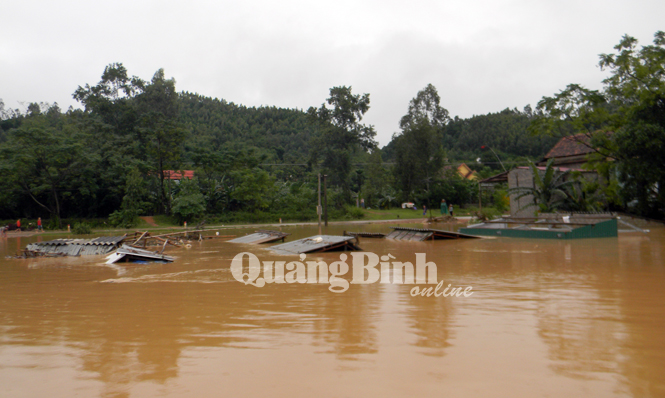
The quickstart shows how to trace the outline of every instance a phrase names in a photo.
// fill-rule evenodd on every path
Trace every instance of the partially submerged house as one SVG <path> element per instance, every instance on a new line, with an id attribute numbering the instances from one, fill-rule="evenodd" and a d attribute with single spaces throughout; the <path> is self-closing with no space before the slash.
<path id="1" fill-rule="evenodd" d="M 583 175 L 587 179 L 593 179 L 597 177 L 597 172 L 583 169 L 582 166 L 588 161 L 588 156 L 596 151 L 590 144 L 590 139 L 585 133 L 561 138 L 557 144 L 548 152 L 542 160 L 536 163 L 538 171 L 544 172 L 546 164 L 551 160 L 557 172 L 573 171 Z M 500 183 L 507 183 L 509 189 L 520 188 L 534 188 L 534 178 L 532 170 L 529 166 L 522 166 L 479 181 L 481 188 Z M 534 202 L 533 196 L 528 195 L 517 199 L 518 194 L 511 194 L 510 199 L 510 214 L 514 217 L 533 217 L 538 208 L 528 205 Z"/>

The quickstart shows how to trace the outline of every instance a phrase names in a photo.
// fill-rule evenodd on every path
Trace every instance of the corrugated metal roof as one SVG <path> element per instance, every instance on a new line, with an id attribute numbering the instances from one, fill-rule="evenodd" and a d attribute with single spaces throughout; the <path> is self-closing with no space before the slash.
<path id="1" fill-rule="evenodd" d="M 252 234 L 230 240 L 227 242 L 238 243 L 251 243 L 256 244 L 267 243 L 283 239 L 290 234 L 279 231 L 259 230 Z"/>
<path id="2" fill-rule="evenodd" d="M 345 235 L 356 237 L 375 238 L 385 238 L 387 234 L 383 233 L 363 232 L 353 232 L 345 231 Z"/>
<path id="3" fill-rule="evenodd" d="M 89 242 L 84 244 L 95 245 L 117 245 L 121 242 L 126 238 L 126 234 L 122 236 L 114 236 L 100 237 L 93 239 Z"/>
<path id="4" fill-rule="evenodd" d="M 173 257 L 146 250 L 123 245 L 121 248 L 117 249 L 117 251 L 106 257 L 108 258 L 107 264 L 111 264 L 117 262 L 122 259 L 131 261 L 136 260 L 148 261 L 153 260 L 172 262 L 174 259 Z"/>
<path id="5" fill-rule="evenodd" d="M 423 241 L 429 239 L 454 239 L 465 238 L 474 239 L 479 237 L 457 232 L 432 229 L 404 228 L 406 227 L 390 227 L 394 230 L 385 238 L 396 240 Z"/>
<path id="6" fill-rule="evenodd" d="M 426 231 L 408 230 L 396 229 L 387 236 L 386 239 L 396 240 L 417 241 L 422 241 L 430 238 L 433 234 L 432 232 Z"/>
<path id="7" fill-rule="evenodd" d="M 58 253 L 70 256 L 87 255 L 95 255 L 106 254 L 116 249 L 120 243 L 125 239 L 126 235 L 121 236 L 102 237 L 91 239 L 57 239 L 50 241 L 42 242 L 38 242 L 27 245 L 26 250 L 45 253 Z"/>
<path id="8" fill-rule="evenodd" d="M 281 254 L 295 254 L 317 252 L 337 250 L 362 250 L 352 242 L 356 238 L 349 236 L 318 235 L 270 247 L 269 249 Z"/>

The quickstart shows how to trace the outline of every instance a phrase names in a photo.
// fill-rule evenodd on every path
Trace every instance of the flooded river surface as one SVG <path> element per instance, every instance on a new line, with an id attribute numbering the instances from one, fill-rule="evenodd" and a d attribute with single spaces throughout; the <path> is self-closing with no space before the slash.
<path id="1" fill-rule="evenodd" d="M 0 397 L 253 397 L 650 397 L 665 396 L 665 227 L 650 225 L 651 233 L 626 233 L 614 238 L 562 241 L 501 238 L 497 239 L 408 242 L 360 238 L 362 250 L 415 263 L 415 253 L 424 253 L 437 267 L 438 279 L 454 286 L 472 286 L 474 294 L 469 297 L 411 297 L 411 285 L 381 284 L 351 285 L 345 293 L 332 293 L 327 284 L 269 284 L 260 288 L 237 282 L 230 273 L 231 259 L 240 252 L 252 252 L 262 260 L 297 260 L 298 256 L 282 257 L 264 249 L 265 245 L 232 244 L 218 239 L 192 243 L 191 249 L 177 248 L 167 250 L 177 261 L 167 264 L 124 264 L 105 266 L 103 257 L 17 260 L 4 258 L 34 241 L 51 239 L 55 236 L 0 239 Z M 388 225 L 332 226 L 323 233 L 341 235 L 343 230 L 389 232 Z M 317 227 L 283 227 L 289 241 L 317 234 Z M 338 261 L 340 253 L 309 254 L 307 260 Z M 231 229 L 221 233 L 244 235 L 252 229 Z"/>

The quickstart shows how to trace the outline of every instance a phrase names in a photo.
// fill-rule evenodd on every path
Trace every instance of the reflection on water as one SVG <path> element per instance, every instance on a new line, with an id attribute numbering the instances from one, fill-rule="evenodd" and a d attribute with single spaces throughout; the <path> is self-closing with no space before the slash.
<path id="1" fill-rule="evenodd" d="M 359 396 L 539 396 L 665 396 L 662 371 L 665 367 L 665 316 L 663 251 L 665 228 L 652 227 L 649 235 L 626 234 L 617 239 L 558 241 L 506 239 L 412 242 L 361 239 L 363 250 L 396 256 L 397 261 L 414 261 L 416 253 L 423 253 L 438 266 L 438 277 L 448 283 L 473 287 L 474 295 L 467 298 L 410 297 L 410 287 L 388 284 L 352 285 L 344 294 L 331 293 L 327 285 L 283 284 L 258 288 L 235 282 L 229 271 L 230 260 L 241 251 L 252 251 L 262 260 L 274 260 L 277 256 L 259 246 L 236 245 L 221 241 L 194 242 L 192 249 L 172 249 L 175 263 L 105 266 L 101 257 L 17 260 L 4 259 L 40 237 L 0 239 L 0 385 L 9 386 L 0 396 L 102 396 L 106 397 L 165 396 Z M 385 224 L 356 227 L 329 227 L 327 234 L 341 234 L 343 229 L 387 232 Z M 316 227 L 288 227 L 292 240 L 318 233 Z M 328 253 L 307 256 L 329 262 L 339 259 L 338 254 Z M 228 232 L 244 234 L 248 229 Z"/>

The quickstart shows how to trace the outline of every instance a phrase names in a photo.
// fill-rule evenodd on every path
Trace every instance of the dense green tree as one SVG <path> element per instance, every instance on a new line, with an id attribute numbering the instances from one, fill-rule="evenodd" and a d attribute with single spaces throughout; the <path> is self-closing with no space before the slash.
<path id="1" fill-rule="evenodd" d="M 636 210 L 641 214 L 661 218 L 665 213 L 665 162 L 662 155 L 665 149 L 665 32 L 660 31 L 655 34 L 653 44 L 639 48 L 636 38 L 625 35 L 615 47 L 616 54 L 600 54 L 600 68 L 611 73 L 603 82 L 603 91 L 590 90 L 578 85 L 571 85 L 553 97 L 545 97 L 537 104 L 541 115 L 534 124 L 534 130 L 547 133 L 565 124 L 581 137 L 580 141 L 596 150 L 597 154 L 590 159 L 597 165 L 612 159 L 620 173 L 625 201 L 629 204 L 636 201 Z"/>
<path id="2" fill-rule="evenodd" d="M 377 147 L 369 156 L 369 161 L 366 166 L 366 177 L 365 184 L 362 191 L 367 206 L 378 206 L 378 202 L 381 198 L 383 193 L 389 186 L 389 175 L 388 170 L 384 167 L 381 152 Z"/>
<path id="3" fill-rule="evenodd" d="M 231 172 L 228 179 L 230 206 L 231 209 L 242 209 L 250 211 L 263 210 L 267 209 L 270 204 L 275 193 L 274 188 L 275 180 L 266 171 L 256 168 L 252 169 L 243 169 Z"/>
<path id="4" fill-rule="evenodd" d="M 444 108 L 440 106 L 440 97 L 437 90 L 432 84 L 428 84 L 425 88 L 417 93 L 416 97 L 410 101 L 407 114 L 402 117 L 400 121 L 400 128 L 403 130 L 410 130 L 423 121 L 425 121 L 431 126 L 438 129 L 442 128 L 450 121 L 449 112 Z"/>
<path id="5" fill-rule="evenodd" d="M 195 181 L 184 179 L 179 182 L 178 190 L 173 201 L 172 214 L 177 218 L 180 223 L 187 221 L 191 221 L 197 217 L 202 216 L 206 209 L 204 197 Z"/>
<path id="6" fill-rule="evenodd" d="M 373 126 L 367 126 L 360 123 L 364 114 L 369 110 L 370 99 L 369 94 L 353 95 L 351 87 L 342 86 L 330 88 L 330 96 L 327 100 L 329 107 L 323 103 L 319 109 L 312 107 L 307 111 L 311 117 L 319 122 L 321 133 L 318 137 L 312 140 L 311 163 L 320 163 L 323 173 L 328 175 L 332 184 L 340 187 L 346 192 L 350 191 L 351 155 L 354 150 L 369 150 L 377 146 L 374 138 L 376 134 Z"/>
<path id="7" fill-rule="evenodd" d="M 442 129 L 447 121 L 448 112 L 440 106 L 438 93 L 431 84 L 418 93 L 416 97 L 411 100 L 407 113 L 401 121 L 402 133 L 393 137 L 394 142 L 395 164 L 393 171 L 395 182 L 402 193 L 402 200 L 414 200 L 415 196 L 421 197 L 425 191 L 429 196 L 432 182 L 441 177 L 440 172 L 443 166 L 444 154 L 442 143 Z"/>
<path id="8" fill-rule="evenodd" d="M 146 202 L 147 195 L 145 182 L 139 170 L 135 168 L 128 174 L 125 186 L 125 194 L 123 198 L 120 210 L 114 211 L 109 217 L 111 224 L 115 226 L 120 226 L 129 228 L 137 224 L 139 216 L 144 212 L 144 210 L 151 207 L 150 203 Z"/>
<path id="9" fill-rule="evenodd" d="M 0 148 L 0 171 L 8 185 L 19 190 L 42 209 L 48 211 L 54 220 L 60 220 L 64 197 L 70 196 L 76 188 L 73 183 L 74 177 L 87 167 L 89 163 L 84 150 L 85 138 L 74 124 L 69 123 L 63 118 L 52 119 L 47 115 L 33 111 L 33 115 L 25 120 L 19 128 L 11 130 L 8 134 L 8 139 Z"/>
<path id="10" fill-rule="evenodd" d="M 175 90 L 175 79 L 165 79 L 163 68 L 154 74 L 150 84 L 145 85 L 144 92 L 136 97 L 138 113 L 139 113 L 137 133 L 138 139 L 144 143 L 145 152 L 148 156 L 148 161 L 154 174 L 159 176 L 161 210 L 168 212 L 170 208 L 170 195 L 166 193 L 165 179 L 166 181 L 165 170 L 179 170 L 182 144 L 186 136 L 186 131 L 179 121 L 179 107 L 178 96 Z"/>

